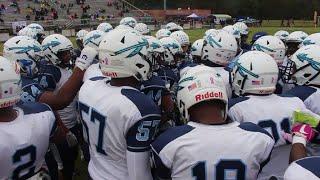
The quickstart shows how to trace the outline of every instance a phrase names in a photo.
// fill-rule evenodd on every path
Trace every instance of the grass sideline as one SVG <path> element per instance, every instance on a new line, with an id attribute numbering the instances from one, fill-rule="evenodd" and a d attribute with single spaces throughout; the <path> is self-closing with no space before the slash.
<path id="1" fill-rule="evenodd" d="M 252 36 L 257 32 L 263 31 L 268 33 L 268 34 L 272 35 L 279 30 L 286 30 L 290 32 L 300 30 L 305 32 L 309 34 L 320 32 L 320 27 L 315 28 L 313 27 L 289 27 L 291 28 L 283 27 L 251 27 L 250 29 L 248 41 L 251 41 Z M 194 42 L 194 41 L 203 37 L 204 33 L 207 29 L 194 29 L 192 30 L 186 30 L 184 31 L 188 34 L 190 38 L 190 42 Z M 71 37 L 70 39 L 73 43 L 75 47 L 76 46 L 75 39 L 75 37 Z M 3 50 L 3 43 L 0 43 L 0 54 L 2 54 Z"/>

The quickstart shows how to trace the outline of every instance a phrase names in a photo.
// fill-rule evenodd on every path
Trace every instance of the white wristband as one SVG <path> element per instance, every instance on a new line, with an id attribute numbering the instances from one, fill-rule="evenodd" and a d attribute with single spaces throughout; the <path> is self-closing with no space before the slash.
<path id="1" fill-rule="evenodd" d="M 295 136 L 297 135 L 293 136 L 292 144 L 299 143 L 304 144 L 302 145 L 306 146 L 306 139 L 300 136 Z"/>

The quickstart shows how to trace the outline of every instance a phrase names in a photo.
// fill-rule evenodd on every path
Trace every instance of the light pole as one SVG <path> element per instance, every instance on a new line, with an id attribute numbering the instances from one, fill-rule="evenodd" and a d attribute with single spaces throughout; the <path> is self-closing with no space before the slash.
<path id="1" fill-rule="evenodd" d="M 165 12 L 167 9 L 166 0 L 164 0 L 164 3 L 163 6 Z"/>

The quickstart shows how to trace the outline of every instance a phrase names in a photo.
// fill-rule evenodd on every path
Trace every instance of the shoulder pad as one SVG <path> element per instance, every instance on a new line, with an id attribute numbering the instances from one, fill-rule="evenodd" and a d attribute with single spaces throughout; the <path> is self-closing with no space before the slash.
<path id="1" fill-rule="evenodd" d="M 241 123 L 238 127 L 246 131 L 255 132 L 262 133 L 268 136 L 273 139 L 273 138 L 266 130 L 255 124 L 250 122 L 243 122 L 245 123 Z"/>
<path id="2" fill-rule="evenodd" d="M 295 161 L 295 163 L 306 169 L 311 172 L 316 176 L 319 178 L 320 178 L 320 174 L 319 167 L 318 168 L 320 161 L 320 157 L 309 157 L 305 158 Z"/>
<path id="3" fill-rule="evenodd" d="M 140 112 L 142 117 L 143 116 L 144 116 L 152 114 L 160 114 L 160 110 L 158 106 L 152 101 L 152 99 L 147 96 L 139 91 L 132 89 L 122 89 L 121 92 L 121 94 L 125 96 L 133 103 L 134 103 Z"/>
<path id="4" fill-rule="evenodd" d="M 152 144 L 153 149 L 158 153 L 160 153 L 163 148 L 168 144 L 178 138 L 188 133 L 194 129 L 196 129 L 195 128 L 189 125 L 184 125 L 182 126 L 177 126 L 173 128 L 169 129 L 160 135 Z"/>
<path id="5" fill-rule="evenodd" d="M 299 98 L 303 101 L 304 101 L 311 95 L 317 91 L 317 90 L 311 87 L 307 86 L 297 86 L 295 87 L 284 94 L 289 94 Z"/>
<path id="6" fill-rule="evenodd" d="M 22 109 L 25 115 L 33 114 L 38 113 L 49 111 L 52 111 L 50 107 L 48 105 L 40 103 L 34 102 L 29 102 L 25 103 L 17 105 L 18 107 Z"/>
<path id="7" fill-rule="evenodd" d="M 243 96 L 245 97 L 239 97 L 230 99 L 228 102 L 228 108 L 230 109 L 231 108 L 238 103 L 245 101 L 251 98 L 247 97 Z"/>

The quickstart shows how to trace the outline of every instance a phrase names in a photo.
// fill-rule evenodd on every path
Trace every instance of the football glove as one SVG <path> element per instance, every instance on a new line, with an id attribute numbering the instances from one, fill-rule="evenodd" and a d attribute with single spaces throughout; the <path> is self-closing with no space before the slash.
<path id="1" fill-rule="evenodd" d="M 294 142 L 295 136 L 296 136 L 304 138 L 307 141 L 305 142 L 310 142 L 312 140 L 315 135 L 315 133 L 313 129 L 310 125 L 306 124 L 297 124 L 293 126 L 292 131 L 293 136 L 293 140 Z"/>
<path id="2" fill-rule="evenodd" d="M 85 70 L 91 65 L 98 53 L 94 48 L 90 47 L 86 46 L 88 47 L 85 47 L 81 52 L 81 56 L 76 59 L 75 66 L 82 70 L 83 71 Z"/>

